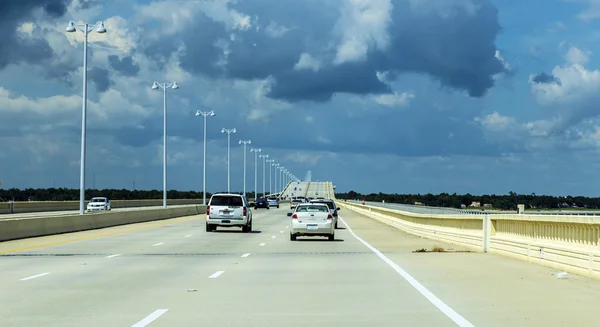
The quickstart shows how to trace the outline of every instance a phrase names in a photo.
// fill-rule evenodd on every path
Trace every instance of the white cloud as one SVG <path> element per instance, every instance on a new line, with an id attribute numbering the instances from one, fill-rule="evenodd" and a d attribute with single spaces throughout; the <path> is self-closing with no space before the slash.
<path id="1" fill-rule="evenodd" d="M 290 29 L 282 25 L 280 25 L 273 21 L 271 21 L 267 26 L 265 29 L 265 33 L 269 36 L 273 38 L 277 38 L 281 37 L 287 33 Z"/>
<path id="2" fill-rule="evenodd" d="M 321 66 L 321 62 L 307 53 L 302 53 L 297 63 L 295 64 L 294 69 L 297 70 L 308 69 L 312 70 L 316 72 L 319 71 L 319 70 Z"/>
<path id="3" fill-rule="evenodd" d="M 389 36 L 387 31 L 388 25 L 392 22 L 391 13 L 393 6 L 391 0 L 375 0 L 371 1 L 363 0 L 345 0 L 344 3 L 341 16 L 336 25 L 336 30 L 340 37 L 340 42 L 337 47 L 337 52 L 334 60 L 334 64 L 342 64 L 348 62 L 354 62 L 361 61 L 366 59 L 368 50 L 372 48 L 379 50 L 383 50 L 387 48 L 389 43 Z"/>
<path id="4" fill-rule="evenodd" d="M 589 59 L 588 55 L 592 53 L 588 51 L 584 51 L 576 47 L 572 46 L 571 46 L 565 56 L 565 60 L 569 63 L 571 64 L 575 64 L 584 65 L 588 63 Z"/>
<path id="5" fill-rule="evenodd" d="M 399 94 L 395 92 L 392 94 L 385 94 L 379 95 L 374 97 L 374 100 L 379 104 L 391 107 L 404 107 L 410 104 L 411 100 L 415 98 L 415 94 L 406 92 Z"/>

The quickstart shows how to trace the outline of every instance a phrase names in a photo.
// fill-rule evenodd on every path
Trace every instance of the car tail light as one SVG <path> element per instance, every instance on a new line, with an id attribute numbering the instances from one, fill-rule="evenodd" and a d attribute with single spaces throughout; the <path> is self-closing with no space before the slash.
<path id="1" fill-rule="evenodd" d="M 246 216 L 247 214 L 247 209 L 245 206 L 243 209 L 243 216 Z"/>
<path id="2" fill-rule="evenodd" d="M 293 214 L 291 218 L 293 219 L 297 219 L 298 218 L 297 214 Z"/>
<path id="3" fill-rule="evenodd" d="M 210 215 L 210 206 L 207 206 L 206 209 L 206 215 Z"/>
<path id="4" fill-rule="evenodd" d="M 328 219 L 333 219 L 333 217 L 330 213 L 327 218 Z"/>

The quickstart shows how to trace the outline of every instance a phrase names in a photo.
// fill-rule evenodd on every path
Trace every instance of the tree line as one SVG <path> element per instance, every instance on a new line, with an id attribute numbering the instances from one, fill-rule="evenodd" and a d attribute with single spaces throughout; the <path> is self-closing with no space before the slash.
<path id="1" fill-rule="evenodd" d="M 59 188 L 51 188 L 35 189 L 31 188 L 23 189 L 12 188 L 10 189 L 0 189 L 0 202 L 13 200 L 16 201 L 79 201 L 79 189 Z M 86 200 L 95 197 L 106 197 L 112 200 L 140 200 L 163 199 L 163 190 L 139 190 L 117 189 L 109 189 L 97 190 L 91 189 L 86 191 Z M 168 190 L 166 196 L 170 199 L 202 199 L 204 193 L 195 191 L 186 191 Z M 247 192 L 247 198 L 254 198 L 254 192 Z M 207 200 L 212 194 L 207 192 Z"/>
<path id="2" fill-rule="evenodd" d="M 516 210 L 518 204 L 524 204 L 526 209 L 564 209 L 568 208 L 589 209 L 596 209 L 600 208 L 600 198 L 587 197 L 581 196 L 558 196 L 527 194 L 518 194 L 514 192 L 510 192 L 505 195 L 498 195 L 494 194 L 490 195 L 452 194 L 445 193 L 435 194 L 387 194 L 381 193 L 361 194 L 354 191 L 344 193 L 336 193 L 336 198 L 343 199 L 359 200 L 405 204 L 421 204 L 427 206 L 462 208 L 472 208 L 471 206 L 474 202 L 478 202 L 481 208 L 485 206 L 497 209 L 506 210 Z"/>
<path id="3" fill-rule="evenodd" d="M 343 193 L 336 193 L 336 199 L 354 199 L 370 201 L 406 204 L 421 204 L 426 206 L 447 207 L 459 208 L 464 207 L 470 208 L 474 202 L 478 202 L 481 207 L 485 206 L 503 210 L 516 210 L 518 204 L 525 204 L 527 209 L 552 209 L 579 208 L 600 209 L 600 198 L 577 196 L 558 196 L 527 194 L 518 194 L 512 191 L 505 195 L 478 195 L 449 193 L 431 194 L 389 194 L 379 193 L 363 194 L 353 191 Z M 10 188 L 12 189 L 0 189 L 0 201 L 79 201 L 79 189 L 60 188 L 26 189 Z M 86 200 L 96 196 L 107 197 L 112 200 L 137 200 L 162 199 L 162 190 L 143 190 L 111 189 L 95 190 L 86 190 Z M 187 191 L 169 190 L 166 196 L 170 199 L 202 199 L 202 192 L 194 191 Z M 246 192 L 249 199 L 254 198 L 254 192 Z M 212 194 L 207 192 L 207 200 Z"/>

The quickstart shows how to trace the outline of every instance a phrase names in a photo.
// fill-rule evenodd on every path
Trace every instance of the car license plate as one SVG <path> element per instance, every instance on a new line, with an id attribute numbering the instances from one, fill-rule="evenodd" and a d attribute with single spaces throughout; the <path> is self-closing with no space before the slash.
<path id="1" fill-rule="evenodd" d="M 307 230 L 316 230 L 318 229 L 318 225 L 307 225 Z"/>

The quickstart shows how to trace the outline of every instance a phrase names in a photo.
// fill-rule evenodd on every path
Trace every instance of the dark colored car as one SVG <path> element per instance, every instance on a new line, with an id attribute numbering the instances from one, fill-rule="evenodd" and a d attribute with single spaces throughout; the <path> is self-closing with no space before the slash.
<path id="1" fill-rule="evenodd" d="M 264 208 L 269 209 L 269 203 L 267 199 L 265 198 L 260 198 L 256 200 L 255 205 L 255 209 L 260 208 Z"/>

